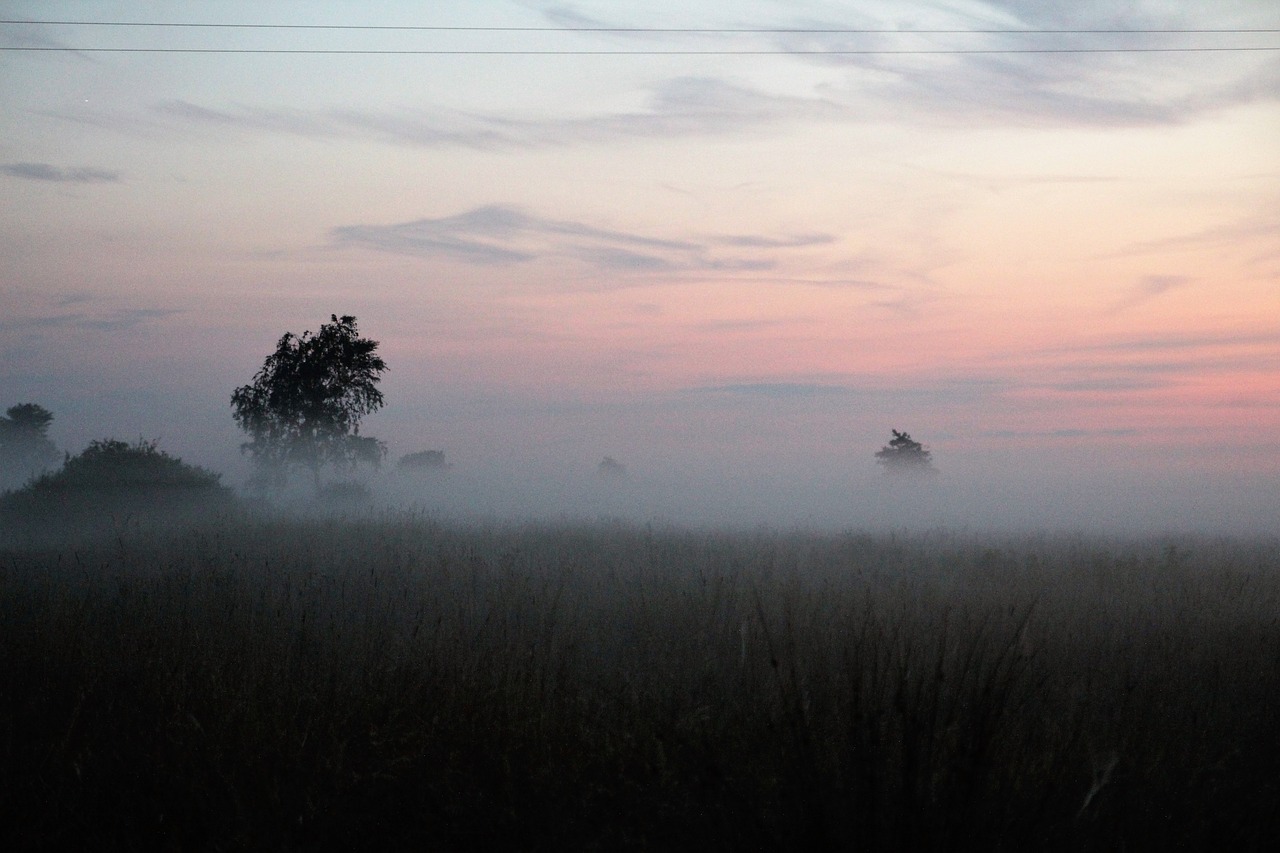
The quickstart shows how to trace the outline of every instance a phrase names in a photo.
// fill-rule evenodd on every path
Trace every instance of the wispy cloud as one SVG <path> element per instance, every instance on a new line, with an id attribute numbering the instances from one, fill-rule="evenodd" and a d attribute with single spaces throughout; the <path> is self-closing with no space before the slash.
<path id="1" fill-rule="evenodd" d="M 1187 10 L 1173 10 L 1166 15 L 1126 13 L 1125 28 L 1150 27 L 1145 33 L 1104 32 L 1116 26 L 1112 10 L 1092 4 L 978 2 L 947 8 L 906 5 L 903 14 L 849 9 L 830 19 L 794 17 L 768 21 L 734 21 L 734 25 L 818 29 L 952 27 L 963 32 L 948 34 L 794 32 L 735 36 L 733 45 L 811 54 L 769 58 L 782 70 L 789 63 L 824 66 L 826 83 L 785 84 L 791 75 L 779 74 L 779 85 L 763 87 L 704 73 L 683 73 L 652 84 L 643 107 L 581 114 L 532 114 L 508 109 L 460 110 L 427 104 L 378 109 L 339 106 L 314 109 L 170 99 L 136 112 L 55 112 L 62 119 L 139 134 L 230 132 L 284 134 L 322 140 L 359 139 L 404 146 L 502 151 L 615 142 L 619 140 L 741 136 L 808 122 L 885 122 L 948 126 L 1119 127 L 1177 124 L 1234 106 L 1280 100 L 1280 57 L 1273 54 L 1059 53 L 912 55 L 839 54 L 840 50 L 1010 49 L 1115 47 L 1141 49 L 1186 45 L 1190 36 L 1158 31 L 1187 26 Z M 688 35 L 650 32 L 593 33 L 570 36 L 610 42 L 637 40 L 659 50 Z M 611 24 L 560 4 L 542 11 L 550 23 L 583 27 Z M 1048 29 L 1102 30 L 1090 33 L 1036 33 Z M 1026 32 L 997 34 L 971 31 L 991 27 Z M 1201 34 L 1196 44 L 1220 44 L 1210 36 Z"/>
<path id="2" fill-rule="evenodd" d="M 711 386 L 689 389 L 694 393 L 739 395 L 764 397 L 774 399 L 784 399 L 835 396 L 849 396 L 854 393 L 853 389 L 843 386 L 793 382 L 756 382 Z"/>
<path id="3" fill-rule="evenodd" d="M 1001 395 L 1013 386 L 1008 379 L 990 375 L 977 375 L 934 378 L 905 377 L 896 381 L 891 378 L 820 381 L 752 381 L 693 387 L 684 390 L 688 394 L 758 398 L 774 400 L 824 398 L 844 398 L 881 406 L 899 403 L 970 404 Z"/>
<path id="4" fill-rule="evenodd" d="M 607 272 L 626 273 L 701 271 L 758 271 L 772 269 L 777 262 L 770 254 L 743 254 L 746 249 L 772 250 L 822 245 L 835 239 L 825 234 L 704 236 L 691 239 L 673 239 L 626 231 L 605 229 L 574 221 L 542 217 L 511 206 L 489 205 L 451 216 L 384 225 L 348 225 L 335 228 L 329 233 L 334 244 L 423 257 L 443 257 L 481 264 L 514 264 L 549 258 L 568 258 Z"/>
<path id="5" fill-rule="evenodd" d="M 1276 259 L 1278 250 L 1275 235 L 1280 232 L 1280 203 L 1274 198 L 1269 198 L 1261 208 L 1235 221 L 1176 236 L 1134 243 L 1112 254 L 1100 257 L 1125 257 L 1149 254 L 1162 254 L 1178 250 L 1214 246 L 1245 245 L 1262 250 L 1252 258 L 1252 262 L 1262 262 Z"/>
<path id="6" fill-rule="evenodd" d="M 152 320 L 163 319 L 183 312 L 178 310 L 162 309 L 120 309 L 98 314 L 78 313 L 38 316 L 16 317 L 0 320 L 0 331 L 11 332 L 65 328 L 112 332 L 133 329 Z"/>
<path id="7" fill-rule="evenodd" d="M 1065 428 L 1049 430 L 990 430 L 978 432 L 978 436 L 1005 439 L 1032 438 L 1037 439 L 1103 437 L 1128 437 L 1140 434 L 1139 430 L 1127 427 L 1098 429 L 1086 428 Z"/>
<path id="8" fill-rule="evenodd" d="M 1155 379 L 1138 376 L 1121 375 L 1095 378 L 1087 378 L 1048 383 L 1043 386 L 1056 392 L 1075 393 L 1109 393 L 1114 392 L 1123 393 L 1152 390 L 1170 385 L 1170 381 L 1165 379 Z M 1151 370 L 1142 370 L 1138 372 L 1149 373 Z M 1117 372 L 1130 372 L 1123 369 Z"/>
<path id="9" fill-rule="evenodd" d="M 0 163 L 0 173 L 17 178 L 47 182 L 84 184 L 118 182 L 121 176 L 119 172 L 87 167 L 63 168 L 46 163 L 32 162 Z"/>
<path id="10" fill-rule="evenodd" d="M 1126 9 L 1122 21 L 1108 4 L 1068 2 L 1027 3 L 1023 0 L 982 0 L 963 4 L 865 4 L 842 10 L 837 18 L 796 14 L 769 21 L 735 20 L 731 25 L 745 29 L 776 27 L 793 31 L 758 35 L 757 45 L 796 53 L 795 61 L 849 71 L 845 80 L 822 89 L 832 109 L 853 120 L 883 119 L 926 124 L 1057 126 L 1139 126 L 1181 123 L 1203 114 L 1243 104 L 1280 99 L 1280 58 L 1271 54 L 1117 53 L 1044 53 L 1036 50 L 1118 48 L 1131 50 L 1201 46 L 1257 45 L 1256 39 L 1170 32 L 1186 27 L 1274 26 L 1269 17 L 1258 23 L 1260 7 L 1244 4 L 1216 6 L 1197 22 L 1194 9 L 1152 6 Z M 560 26 L 607 27 L 625 24 L 591 17 L 561 3 L 542 10 L 549 22 Z M 645 42 L 677 36 L 650 32 L 613 32 L 597 37 Z M 947 50 L 1024 50 L 1028 53 L 927 54 Z M 911 34 L 918 29 L 954 29 L 954 33 Z M 868 32 L 829 32 L 861 28 Z M 908 51 L 895 55 L 873 51 Z"/>
<path id="11" fill-rule="evenodd" d="M 1132 287 L 1128 293 L 1113 306 L 1113 310 L 1119 311 L 1135 307 L 1170 291 L 1184 287 L 1195 281 L 1192 277 L 1181 275 L 1148 275 L 1143 277 Z"/>
<path id="12" fill-rule="evenodd" d="M 1019 386 L 1029 391 L 1073 395 L 1129 395 L 1175 388 L 1210 377 L 1226 377 L 1236 374 L 1254 374 L 1272 364 L 1280 363 L 1280 331 L 1259 331 L 1232 335 L 1194 334 L 1129 338 L 1024 351 L 1007 356 L 1009 373 L 1018 377 Z"/>
<path id="13" fill-rule="evenodd" d="M 823 97 L 771 93 L 708 76 L 680 76 L 654 84 L 645 109 L 572 116 L 534 116 L 460 111 L 437 107 L 376 111 L 345 108 L 305 109 L 240 105 L 212 106 L 175 98 L 155 104 L 142 113 L 49 113 L 64 120 L 138 134 L 210 131 L 284 134 L 322 140 L 364 139 L 411 147 L 493 150 L 532 149 L 643 138 L 651 139 L 741 135 L 801 121 L 844 119 L 850 115 L 848 108 Z"/>
<path id="14" fill-rule="evenodd" d="M 933 55 L 828 55 L 803 57 L 801 61 L 850 70 L 846 81 L 825 90 L 834 101 L 862 104 L 868 116 L 924 124 L 1123 127 L 1182 123 L 1204 114 L 1244 104 L 1280 100 L 1280 59 L 1272 54 L 1114 53 L 1057 53 L 1031 52 Z M 800 25 L 809 28 L 951 28 L 966 32 L 945 35 L 873 34 L 779 34 L 772 43 L 786 50 L 942 50 L 1139 49 L 1246 44 L 1237 36 L 1232 40 L 1159 31 L 1188 27 L 1188 9 L 1128 9 L 1121 25 L 1110 6 L 1078 3 L 1027 3 L 1016 0 L 927 9 L 904 5 L 901 16 L 806 20 Z M 1204 27 L 1223 27 L 1221 10 L 1215 9 Z M 1073 29 L 1101 32 L 1049 33 L 1035 31 Z M 982 29 L 1026 31 L 1019 33 L 975 33 Z M 1104 32 L 1119 28 L 1149 32 Z"/>
<path id="15" fill-rule="evenodd" d="M 1273 331 L 1245 332 L 1230 335 L 1200 334 L 1170 335 L 1132 338 L 1120 338 L 1110 341 L 1092 342 L 1048 348 L 1017 356 L 1049 356 L 1086 353 L 1103 354 L 1181 351 L 1196 349 L 1221 349 L 1267 347 L 1280 347 L 1280 330 Z"/>

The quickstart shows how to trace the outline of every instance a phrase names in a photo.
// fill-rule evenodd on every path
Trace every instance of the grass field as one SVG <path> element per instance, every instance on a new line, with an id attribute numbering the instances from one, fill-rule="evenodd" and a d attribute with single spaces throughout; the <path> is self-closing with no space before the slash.
<path id="1" fill-rule="evenodd" d="M 169 534 L 127 531 L 100 543 L 0 550 L 0 847 L 6 849 L 847 850 L 1269 850 L 1280 834 L 1280 550 L 1277 540 L 1146 539 L 958 534 L 715 533 L 614 524 L 461 525 L 394 514 L 353 520 L 224 520 Z"/>

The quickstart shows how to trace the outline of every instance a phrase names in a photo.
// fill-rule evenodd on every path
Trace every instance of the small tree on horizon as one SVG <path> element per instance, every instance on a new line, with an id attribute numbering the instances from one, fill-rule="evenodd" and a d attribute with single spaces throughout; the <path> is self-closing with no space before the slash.
<path id="1" fill-rule="evenodd" d="M 54 466 L 61 458 L 56 446 L 47 436 L 47 430 L 53 419 L 52 412 L 37 404 L 25 403 L 8 407 L 5 417 L 0 417 L 0 490 L 20 484 Z"/>
<path id="2" fill-rule="evenodd" d="M 937 472 L 932 464 L 930 451 L 921 443 L 912 439 L 908 433 L 890 429 L 893 437 L 888 444 L 876 453 L 877 463 L 884 466 L 886 473 L 895 474 L 932 474 Z"/>
<path id="3" fill-rule="evenodd" d="M 605 456 L 597 467 L 597 476 L 608 479 L 624 479 L 627 475 L 627 471 L 626 467 L 611 456 Z"/>
<path id="4" fill-rule="evenodd" d="M 320 470 L 327 464 L 346 469 L 363 462 L 378 467 L 387 450 L 380 440 L 358 434 L 361 417 L 382 407 L 384 398 L 376 387 L 388 365 L 376 353 L 379 342 L 359 336 L 355 317 L 331 315 L 331 323 L 322 325 L 316 334 L 306 330 L 300 337 L 286 332 L 250 384 L 235 389 L 231 398 L 234 420 L 252 438 L 241 447 L 254 458 L 259 485 L 283 486 L 290 466 L 300 466 L 312 472 L 316 490 L 320 491 Z"/>
<path id="5" fill-rule="evenodd" d="M 423 472 L 440 472 L 449 470 L 452 465 L 446 461 L 444 452 L 440 450 L 427 450 L 406 454 L 400 458 L 397 464 L 397 468 L 404 471 Z"/>

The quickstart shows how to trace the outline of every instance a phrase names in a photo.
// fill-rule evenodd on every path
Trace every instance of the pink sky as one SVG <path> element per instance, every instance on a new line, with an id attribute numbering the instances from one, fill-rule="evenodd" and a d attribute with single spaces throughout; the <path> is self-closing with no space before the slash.
<path id="1" fill-rule="evenodd" d="M 551 49 L 560 55 L 343 55 L 0 52 L 0 335 L 2 404 L 36 401 L 55 411 L 54 438 L 71 451 L 102 435 L 155 437 L 184 457 L 223 468 L 237 463 L 229 391 L 248 381 L 281 332 L 314 329 L 332 313 L 354 313 L 388 360 L 387 408 L 366 423 L 397 455 L 433 446 L 463 465 L 502 452 L 550 466 L 613 454 L 642 469 L 648 460 L 719 457 L 722 471 L 770 457 L 875 472 L 872 454 L 893 427 L 909 429 L 959 470 L 1001 449 L 1103 469 L 1119 460 L 1280 476 L 1280 45 L 1280 15 L 1270 2 L 1227 2 L 1202 15 L 1172 1 L 1094 7 L 1071 3 L 654 3 L 622 15 L 612 3 L 489 2 L 444 9 L 404 3 L 6 3 L 5 19 L 491 27 L 637 27 L 964 30 L 963 34 L 314 31 L 0 25 L 0 46 L 439 49 Z M 801 50 L 1266 47 L 1264 51 L 796 55 Z M 753 55 L 657 55 L 655 51 L 723 48 L 780 51 Z M 1140 33 L 977 34 L 986 30 L 1132 29 Z M 648 55 L 564 55 L 565 50 L 646 50 Z M 1153 33 L 1209 27 L 1236 33 Z"/>

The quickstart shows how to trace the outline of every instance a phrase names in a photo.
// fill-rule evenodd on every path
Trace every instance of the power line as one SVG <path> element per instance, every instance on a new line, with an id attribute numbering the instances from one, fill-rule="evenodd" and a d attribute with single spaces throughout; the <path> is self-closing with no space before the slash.
<path id="1" fill-rule="evenodd" d="M 171 48 L 0 46 L 0 51 L 24 52 L 191 54 L 360 55 L 471 55 L 494 56 L 723 56 L 746 55 L 799 56 L 908 55 L 1065 54 L 1170 53 L 1249 52 L 1280 51 L 1278 46 L 1111 48 L 944 49 L 773 50 L 769 49 L 679 50 L 583 50 L 467 49 L 333 49 Z"/>
<path id="2" fill-rule="evenodd" d="M 0 20 L 0 24 L 60 26 L 295 30 L 468 32 L 630 33 L 645 34 L 880 34 L 986 34 L 1011 35 L 1130 34 L 1150 35 L 1167 34 L 1257 34 L 1280 33 L 1280 28 L 1100 28 L 1078 29 L 942 29 L 920 28 L 896 29 L 874 28 L 819 28 L 815 27 L 765 28 L 630 27 L 616 26 L 455 26 L 420 25 L 275 24 L 215 23 L 190 22 L 51 20 Z"/>
<path id="3" fill-rule="evenodd" d="M 1114 46 L 1110 47 L 911 48 L 822 49 L 783 48 L 623 49 L 536 49 L 514 48 L 475 49 L 427 48 L 417 49 L 355 48 L 75 47 L 45 46 L 0 46 L 0 51 L 174 54 L 352 55 L 605 56 L 825 56 L 1048 54 L 1263 52 L 1280 50 L 1280 46 L 1201 45 L 1153 47 Z M 1091 35 L 1256 35 L 1280 33 L 1280 28 L 1226 28 L 1204 29 L 1147 28 L 1039 29 L 908 29 L 856 28 L 701 28 L 578 26 L 480 26 L 214 23 L 190 22 L 58 20 L 27 20 L 3 19 L 0 24 L 82 27 L 270 30 L 471 33 L 579 33 L 761 35 Z"/>

